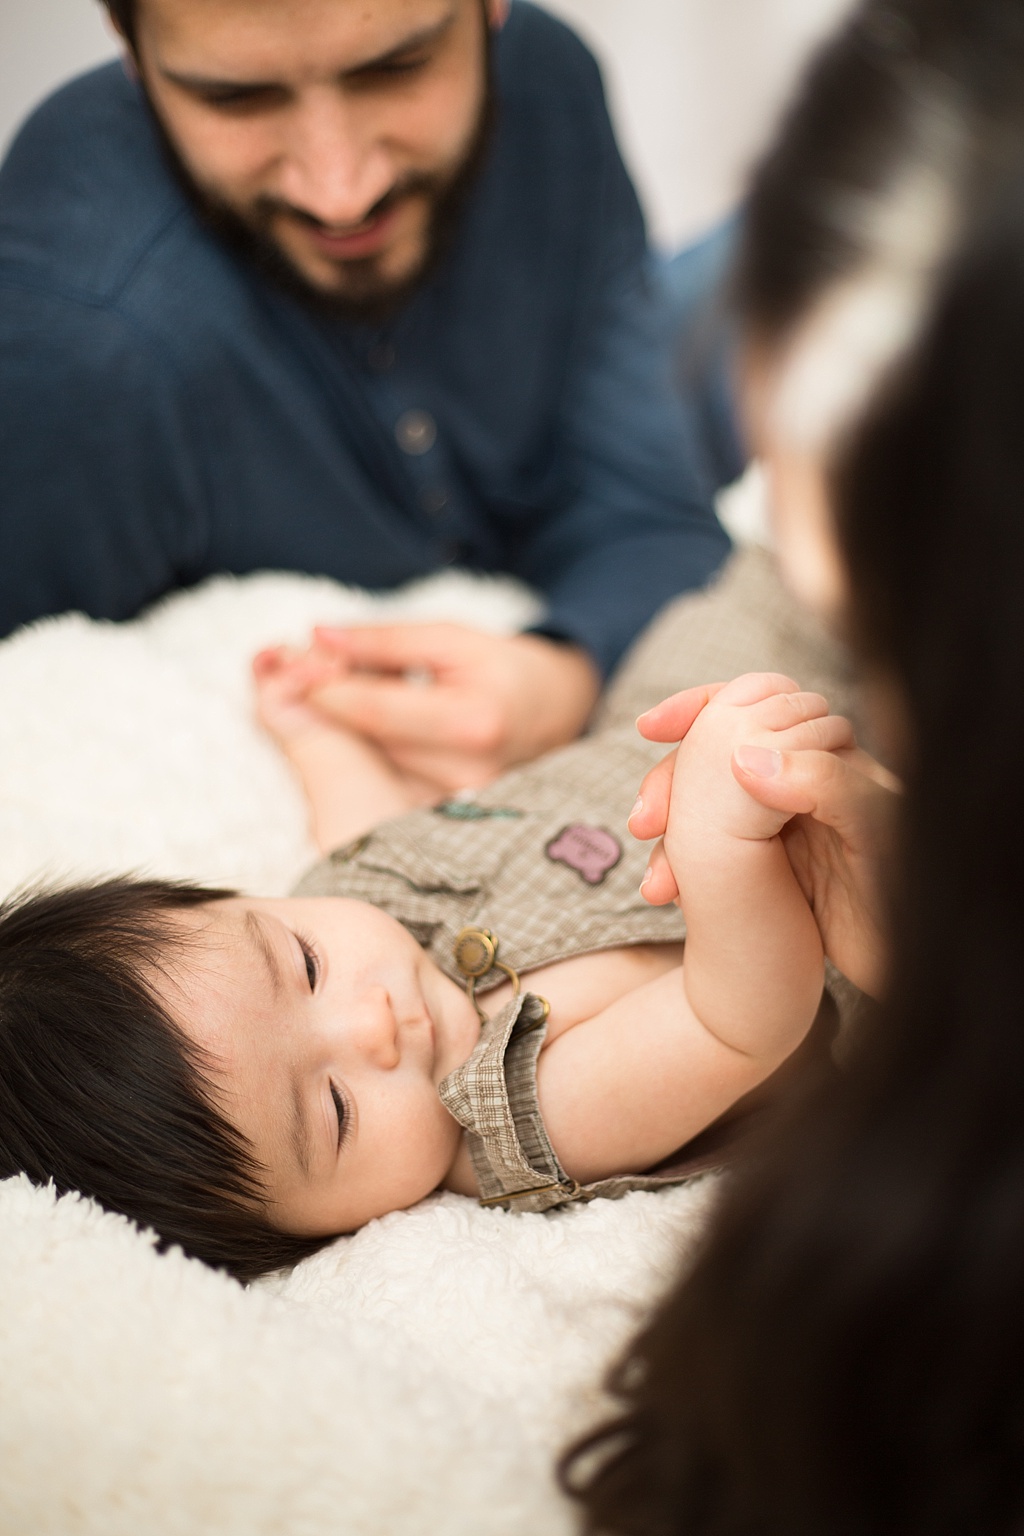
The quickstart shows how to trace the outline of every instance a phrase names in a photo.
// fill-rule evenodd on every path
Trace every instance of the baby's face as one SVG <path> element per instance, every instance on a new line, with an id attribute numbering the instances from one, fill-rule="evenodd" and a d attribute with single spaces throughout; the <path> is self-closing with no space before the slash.
<path id="1" fill-rule="evenodd" d="M 185 917 L 192 939 L 182 958 L 157 979 L 155 988 L 179 1025 L 206 1052 L 207 1072 L 224 1114 L 249 1140 L 267 1173 L 269 1216 L 280 1229 L 304 1235 L 330 1234 L 355 1229 L 375 1217 L 413 1204 L 441 1183 L 457 1154 L 461 1132 L 436 1093 L 442 1079 L 469 1056 L 480 1034 L 476 1012 L 461 988 L 447 978 L 400 924 L 371 905 L 339 898 L 263 900 L 242 898 L 213 904 Z"/>

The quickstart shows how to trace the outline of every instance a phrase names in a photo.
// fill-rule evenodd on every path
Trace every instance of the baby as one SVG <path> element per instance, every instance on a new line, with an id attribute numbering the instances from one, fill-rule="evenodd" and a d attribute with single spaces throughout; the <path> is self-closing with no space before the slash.
<path id="1" fill-rule="evenodd" d="M 246 1280 L 441 1188 L 533 1211 L 634 1186 L 776 1070 L 807 1035 L 822 999 L 823 955 L 818 930 L 778 836 L 786 817 L 763 809 L 743 789 L 743 753 L 847 749 L 852 731 L 824 702 L 778 674 L 751 674 L 701 693 L 696 722 L 652 786 L 671 776 L 668 819 L 649 885 L 657 899 L 678 888 L 677 906 L 651 908 L 637 891 L 644 855 L 620 830 L 628 807 L 618 781 L 650 764 L 649 748 L 615 735 L 578 744 L 475 795 L 428 809 L 429 787 L 403 778 L 369 744 L 327 725 L 305 701 L 318 663 L 270 652 L 256 662 L 261 717 L 282 744 L 305 786 L 320 847 L 336 852 L 303 884 L 312 893 L 279 900 L 130 880 L 18 899 L 0 911 L 0 1175 L 19 1171 L 88 1193 Z"/>

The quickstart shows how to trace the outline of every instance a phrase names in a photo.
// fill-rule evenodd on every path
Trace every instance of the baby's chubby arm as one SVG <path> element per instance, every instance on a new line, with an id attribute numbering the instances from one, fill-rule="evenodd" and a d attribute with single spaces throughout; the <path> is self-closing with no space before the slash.
<path id="1" fill-rule="evenodd" d="M 617 1000 L 604 1011 L 553 1039 L 538 1062 L 538 1089 L 546 1126 L 566 1171 L 581 1181 L 648 1166 L 686 1142 L 766 1077 L 799 1045 L 814 1019 L 823 987 L 823 953 L 819 931 L 778 836 L 788 816 L 764 808 L 747 795 L 732 773 L 733 753 L 845 749 L 853 739 L 848 722 L 829 715 L 826 701 L 777 674 L 752 674 L 704 692 L 684 742 L 645 782 L 640 795 L 669 801 L 663 840 L 656 851 L 644 895 L 657 901 L 677 898 L 688 923 L 683 965 Z M 630 819 L 634 831 L 645 831 L 643 806 Z"/>
<path id="2" fill-rule="evenodd" d="M 676 898 L 688 922 L 684 982 L 688 1000 L 705 1027 L 725 1043 L 755 1057 L 781 1062 L 795 1047 L 818 1007 L 823 983 L 823 951 L 818 929 L 779 836 L 790 816 L 762 806 L 745 791 L 733 772 L 733 757 L 810 750 L 837 751 L 854 745 L 850 723 L 829 714 L 825 698 L 801 691 L 788 677 L 768 673 L 745 675 L 713 692 L 671 761 L 672 784 L 661 851 L 678 893 Z M 657 901 L 658 858 L 643 886 L 648 899 Z M 631 825 L 638 831 L 643 818 L 633 815 Z"/>
<path id="3" fill-rule="evenodd" d="M 307 799 L 314 841 L 325 854 L 387 820 L 437 797 L 431 788 L 402 775 L 373 743 L 325 718 L 310 701 L 311 694 L 338 671 L 338 660 L 315 645 L 302 652 L 279 646 L 260 652 L 253 661 L 258 719 L 282 749 L 298 776 Z"/>

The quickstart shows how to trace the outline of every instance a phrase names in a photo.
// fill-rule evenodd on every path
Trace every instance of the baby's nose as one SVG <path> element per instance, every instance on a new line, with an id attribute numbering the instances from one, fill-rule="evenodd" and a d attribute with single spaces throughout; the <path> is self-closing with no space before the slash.
<path id="1" fill-rule="evenodd" d="M 400 1056 L 398 1030 L 392 1001 L 386 987 L 374 984 L 365 990 L 352 1017 L 352 1028 L 355 1043 L 366 1059 L 382 1070 L 389 1070 L 398 1065 Z"/>

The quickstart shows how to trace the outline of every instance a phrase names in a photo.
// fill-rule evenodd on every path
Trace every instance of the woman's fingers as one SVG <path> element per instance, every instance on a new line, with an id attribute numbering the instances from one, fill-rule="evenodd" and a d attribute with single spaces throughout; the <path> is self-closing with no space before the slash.
<path id="1" fill-rule="evenodd" d="M 783 729 L 802 720 L 829 714 L 828 702 L 819 694 L 801 692 L 798 685 L 788 675 L 771 673 L 749 673 L 728 682 L 703 685 L 685 690 L 663 701 L 638 719 L 637 730 L 648 740 L 670 742 L 682 740 L 702 711 L 713 698 L 720 695 L 720 702 L 742 707 L 757 706 L 758 724 L 768 729 Z"/>
<path id="2" fill-rule="evenodd" d="M 847 755 L 847 760 L 860 772 L 878 786 L 892 794 L 903 794 L 903 785 L 897 776 L 863 750 L 859 749 Z"/>
<path id="3" fill-rule="evenodd" d="M 654 906 L 669 904 L 678 897 L 678 886 L 664 850 L 663 844 L 660 840 L 652 851 L 647 870 L 640 887 L 641 894 L 648 903 Z"/>
<path id="4" fill-rule="evenodd" d="M 877 767 L 866 754 L 831 750 L 777 751 L 757 746 L 741 746 L 733 752 L 733 773 L 742 787 L 763 806 L 795 815 L 805 814 L 834 829 L 842 836 L 856 835 L 862 826 L 865 803 L 876 801 L 879 794 L 892 792 L 894 780 L 882 787 L 875 775 L 865 771 L 865 763 Z"/>
<path id="5" fill-rule="evenodd" d="M 768 672 L 750 672 L 735 678 L 721 688 L 721 702 L 736 706 L 758 705 L 777 697 L 800 697 L 799 684 L 787 675 Z"/>
<path id="6" fill-rule="evenodd" d="M 666 829 L 677 753 L 673 751 L 664 758 L 647 775 L 641 784 L 637 800 L 628 819 L 628 826 L 631 833 L 638 841 L 645 841 L 662 836 Z"/>
<path id="7" fill-rule="evenodd" d="M 682 740 L 707 704 L 727 684 L 717 683 L 690 688 L 668 698 L 639 717 L 636 723 L 639 733 L 647 740 L 658 742 L 676 742 Z"/>

